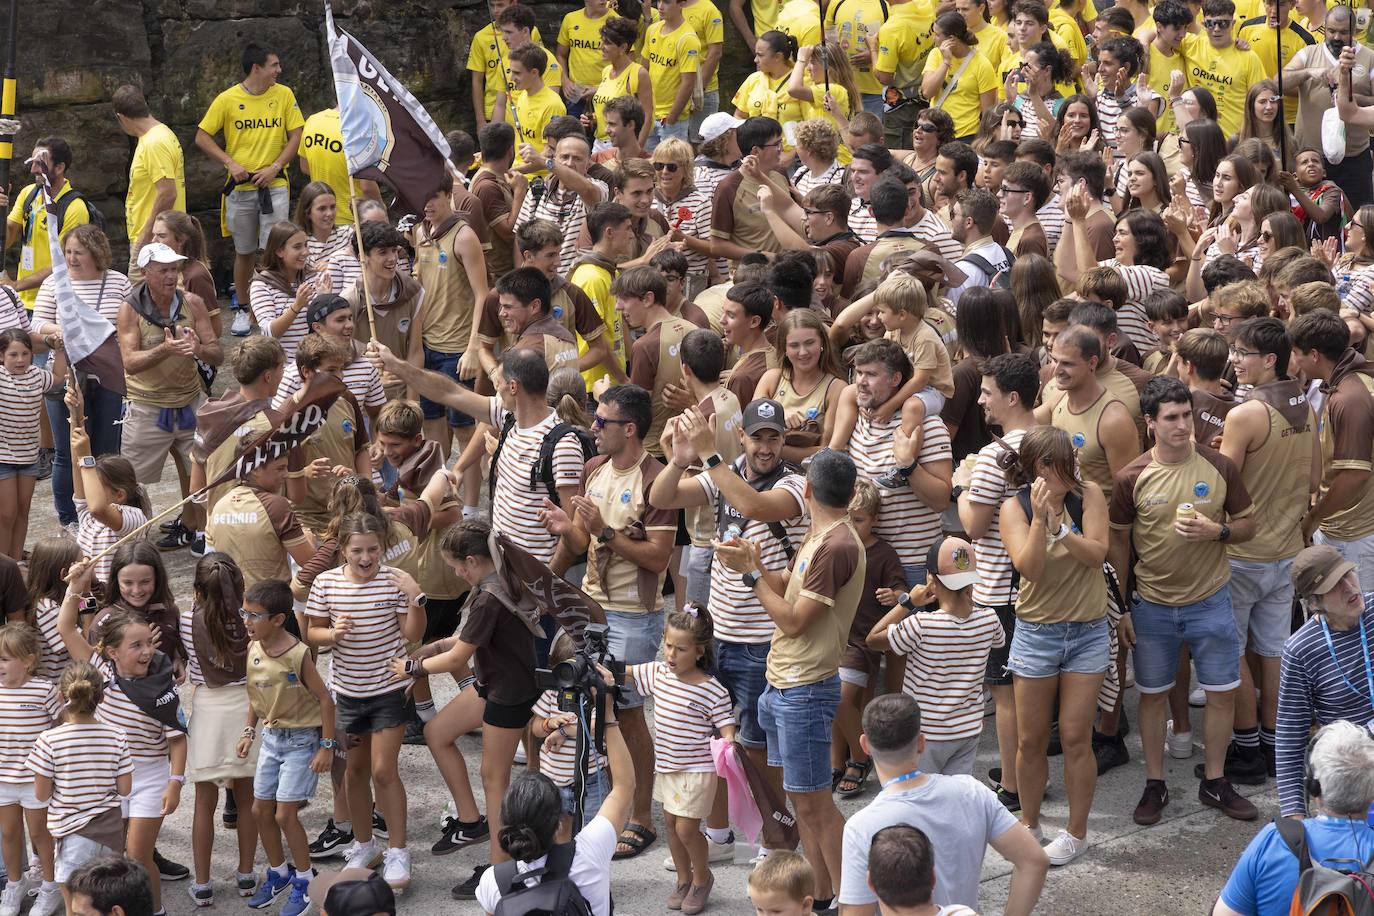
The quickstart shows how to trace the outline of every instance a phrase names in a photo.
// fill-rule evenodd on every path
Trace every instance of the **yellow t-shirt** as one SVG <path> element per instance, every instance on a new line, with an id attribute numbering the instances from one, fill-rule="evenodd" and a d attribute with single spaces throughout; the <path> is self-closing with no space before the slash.
<path id="1" fill-rule="evenodd" d="M 1010 52 L 1009 43 L 1006 31 L 1000 27 L 989 23 L 980 31 L 974 33 L 978 39 L 977 50 L 984 55 L 993 67 L 995 74 L 1000 73 L 1002 62 Z"/>
<path id="2" fill-rule="evenodd" d="M 571 284 L 581 289 L 593 303 L 608 331 L 612 355 L 623 371 L 627 363 L 623 317 L 616 307 L 615 297 L 611 293 L 612 276 L 605 268 L 592 264 L 584 263 L 575 267 L 569 279 Z M 602 364 L 586 370 L 582 373 L 588 392 L 598 380 L 610 374 Z M 588 352 L 588 344 L 579 334 L 577 342 L 579 358 Z"/>
<path id="3" fill-rule="evenodd" d="M 532 94 L 526 91 L 514 91 L 512 98 L 515 117 L 519 124 L 517 146 L 522 143 L 530 144 L 537 151 L 543 149 L 543 136 L 545 128 L 556 117 L 566 114 L 566 107 L 559 93 L 547 86 Z M 547 176 L 546 168 L 526 174 L 531 178 Z"/>
<path id="4" fill-rule="evenodd" d="M 330 108 L 312 114 L 305 122 L 299 155 L 308 163 L 310 181 L 323 181 L 333 189 L 337 204 L 336 223 L 352 225 L 353 215 L 351 204 L 352 192 L 340 125 L 340 114 L 338 108 Z"/>
<path id="5" fill-rule="evenodd" d="M 1172 55 L 1165 55 L 1152 43 L 1147 46 L 1148 65 L 1147 78 L 1149 88 L 1157 95 L 1166 100 L 1161 113 L 1157 119 L 1157 130 L 1159 137 L 1174 130 L 1176 122 L 1171 105 L 1167 104 L 1172 72 L 1176 70 L 1189 74 L 1189 61 L 1183 50 L 1188 46 L 1187 36 L 1184 41 Z"/>
<path id="6" fill-rule="evenodd" d="M 941 105 L 954 121 L 954 131 L 956 138 L 977 134 L 982 109 L 981 100 L 982 93 L 997 90 L 999 86 L 995 70 L 980 49 L 981 44 L 970 51 L 972 58 Z M 929 100 L 933 106 L 950 84 L 964 61 L 952 61 L 942 86 Z M 943 54 L 938 47 L 931 51 L 927 58 L 924 72 L 936 71 L 943 63 Z"/>
<path id="7" fill-rule="evenodd" d="M 1075 64 L 1080 67 L 1088 60 L 1088 50 L 1086 42 L 1081 30 L 1075 20 L 1057 6 L 1049 10 L 1049 25 L 1051 30 L 1064 40 L 1070 55 Z"/>
<path id="8" fill-rule="evenodd" d="M 15 281 L 21 281 L 28 276 L 49 269 L 52 264 L 46 209 L 41 191 L 35 192 L 26 220 L 24 212 L 24 202 L 37 187 L 31 183 L 14 197 L 7 222 L 20 226 L 21 253 Z M 74 227 L 91 221 L 85 200 L 74 200 L 67 206 L 59 232 L 59 238 Z M 38 291 L 38 286 L 18 293 L 26 308 L 32 312 Z M 65 180 L 54 200 L 60 200 L 63 195 L 73 191 L 72 185 Z"/>
<path id="9" fill-rule="evenodd" d="M 606 65 L 603 69 L 592 102 L 596 126 L 597 139 L 608 140 L 605 126 L 605 106 L 610 100 L 620 97 L 637 97 L 642 66 L 633 60 L 618 76 L 613 76 L 611 65 Z"/>
<path id="10" fill-rule="evenodd" d="M 1248 42 L 1253 53 L 1258 57 L 1266 78 L 1273 79 L 1277 71 L 1275 30 L 1268 25 L 1266 16 L 1262 14 L 1242 23 L 1237 37 Z M 1282 30 L 1282 60 L 1285 67 L 1301 49 L 1316 43 L 1318 39 L 1304 27 L 1291 20 L 1288 27 Z M 1291 126 L 1296 124 L 1298 104 L 1291 97 L 1285 101 L 1286 122 Z"/>
<path id="11" fill-rule="evenodd" d="M 856 87 L 861 94 L 873 95 L 882 93 L 883 87 L 873 75 L 867 52 L 870 42 L 875 41 L 879 30 L 885 19 L 885 0 L 837 0 L 828 4 L 825 15 L 828 30 L 833 30 L 845 55 L 863 54 L 864 62 L 854 67 Z"/>
<path id="12" fill-rule="evenodd" d="M 796 39 L 799 48 L 819 44 L 821 32 L 821 11 L 815 0 L 788 0 L 778 12 L 777 29 Z"/>
<path id="13" fill-rule="evenodd" d="M 879 52 L 875 65 L 876 70 L 894 74 L 893 85 L 902 90 L 910 89 L 913 95 L 918 87 L 924 56 L 933 46 L 933 8 L 922 0 L 910 0 L 890 7 L 890 17 L 879 30 Z"/>
<path id="14" fill-rule="evenodd" d="M 696 0 L 689 5 L 684 6 L 682 10 L 684 17 L 696 33 L 700 43 L 703 60 L 712 44 L 724 44 L 723 19 L 719 10 L 711 0 Z M 704 89 L 704 92 L 719 91 L 719 66 Z"/>
<path id="15" fill-rule="evenodd" d="M 585 9 L 579 9 L 564 15 L 556 41 L 557 45 L 569 48 L 568 65 L 570 80 L 589 87 L 597 82 L 604 62 L 601 52 L 600 30 L 607 20 L 607 13 L 598 18 L 589 17 Z"/>
<path id="16" fill-rule="evenodd" d="M 802 120 L 821 118 L 830 120 L 843 137 L 843 130 L 839 121 L 833 114 L 825 109 L 824 102 L 826 91 L 825 85 L 807 82 L 812 95 L 810 101 L 801 100 Z M 837 82 L 831 82 L 829 91 L 839 111 L 848 117 L 850 113 L 850 100 L 848 90 Z M 848 166 L 854 155 L 842 142 L 837 149 L 837 161 L 843 166 Z M 785 140 L 789 129 L 784 125 Z M 789 121 L 788 125 L 798 123 Z M 795 140 L 795 127 L 793 131 Z"/>
<path id="17" fill-rule="evenodd" d="M 275 84 L 260 95 L 252 95 L 240 83 L 220 93 L 214 100 L 199 124 L 199 128 L 212 136 L 223 132 L 225 152 L 244 168 L 251 172 L 269 165 L 278 157 L 286 145 L 288 133 L 304 127 L 304 121 L 292 90 L 280 84 Z M 283 169 L 269 187 L 283 187 L 289 184 L 287 169 Z M 235 189 L 253 189 L 252 182 L 238 184 Z"/>
<path id="18" fill-rule="evenodd" d="M 497 74 L 499 45 L 499 62 L 504 65 L 504 82 L 509 88 L 510 78 L 509 66 L 510 49 L 493 25 L 488 23 L 472 38 L 466 70 L 484 73 L 484 115 L 489 121 L 493 114 L 496 96 L 502 87 L 502 80 Z M 542 77 L 546 86 L 561 86 L 561 69 L 553 55 L 549 53 L 549 67 Z M 542 47 L 540 33 L 537 27 L 531 31 L 531 42 Z"/>
<path id="19" fill-rule="evenodd" d="M 756 37 L 767 31 L 775 29 L 781 5 L 781 0 L 751 0 L 751 11 L 753 15 L 754 33 Z"/>
<path id="20" fill-rule="evenodd" d="M 157 192 L 156 182 L 170 177 L 176 185 L 176 199 L 172 208 L 185 212 L 185 179 L 183 153 L 179 142 L 171 129 L 159 123 L 139 138 L 130 167 L 128 190 L 126 196 L 126 226 L 128 238 L 131 244 L 135 242 L 151 217 Z"/>
<path id="21" fill-rule="evenodd" d="M 1213 47 L 1207 39 L 1190 35 L 1184 38 L 1184 54 L 1189 64 L 1187 72 L 1189 86 L 1204 86 L 1211 91 L 1217 103 L 1219 125 L 1227 137 L 1239 132 L 1243 122 L 1246 95 L 1253 84 L 1266 78 L 1261 61 L 1253 51 L 1241 51 L 1233 45 L 1220 49 Z"/>
<path id="22" fill-rule="evenodd" d="M 787 125 L 806 119 L 806 101 L 791 98 L 786 87 L 790 80 L 790 72 L 775 80 L 760 71 L 755 71 L 746 78 L 732 100 L 736 110 L 744 112 L 744 117 L 770 117 L 776 120 L 783 126 L 784 134 L 783 139 L 784 149 L 792 149 L 794 137 L 789 137 Z M 832 93 L 836 87 L 832 82 Z"/>
<path id="23" fill-rule="evenodd" d="M 661 21 L 649 26 L 645 40 L 645 51 L 654 98 L 654 119 L 663 119 L 671 113 L 678 92 L 681 74 L 698 72 L 701 60 L 701 44 L 694 29 L 685 20 L 677 29 L 669 31 L 665 23 Z M 691 102 L 679 115 L 685 119 Z"/>

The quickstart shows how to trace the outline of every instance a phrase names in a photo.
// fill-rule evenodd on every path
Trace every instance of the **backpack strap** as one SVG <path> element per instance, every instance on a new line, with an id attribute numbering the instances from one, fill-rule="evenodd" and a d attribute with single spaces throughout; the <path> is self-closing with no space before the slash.
<path id="1" fill-rule="evenodd" d="M 1299 867 L 1299 875 L 1309 870 L 1312 864 L 1307 842 L 1305 827 L 1302 821 L 1277 815 L 1274 820 L 1276 831 L 1287 847 L 1297 860 Z"/>
<path id="2" fill-rule="evenodd" d="M 496 448 L 491 457 L 489 471 L 489 496 L 494 499 L 494 490 L 496 482 L 498 461 L 508 437 L 515 425 L 516 419 L 513 411 L 506 414 L 501 427 Z"/>
<path id="3" fill-rule="evenodd" d="M 1083 503 L 1081 495 L 1070 491 L 1065 495 L 1064 509 L 1073 523 L 1081 533 L 1083 522 Z M 1033 518 L 1033 511 L 1029 487 L 1021 487 L 1016 494 L 1016 498 L 1028 521 Z M 1011 568 L 1011 591 L 1015 594 L 1019 589 L 1020 575 L 1013 562 Z M 1108 582 L 1109 589 L 1117 589 L 1114 582 L 1110 576 Z"/>
<path id="4" fill-rule="evenodd" d="M 549 497 L 556 505 L 560 504 L 553 467 L 555 449 L 565 436 L 571 434 L 578 435 L 577 428 L 566 422 L 559 422 L 549 430 L 541 441 L 538 459 L 530 471 L 530 485 L 532 489 L 542 480 Z M 578 436 L 578 443 L 584 458 L 587 458 L 582 439 Z"/>
<path id="5" fill-rule="evenodd" d="M 557 844 L 550 849 L 547 855 L 546 864 L 544 869 L 546 877 L 558 879 L 569 877 L 571 869 L 575 856 L 575 839 L 566 843 Z"/>
<path id="6" fill-rule="evenodd" d="M 503 897 L 508 894 L 517 892 L 523 885 L 523 877 L 519 873 L 517 864 L 513 859 L 493 865 L 494 878 L 498 889 Z"/>

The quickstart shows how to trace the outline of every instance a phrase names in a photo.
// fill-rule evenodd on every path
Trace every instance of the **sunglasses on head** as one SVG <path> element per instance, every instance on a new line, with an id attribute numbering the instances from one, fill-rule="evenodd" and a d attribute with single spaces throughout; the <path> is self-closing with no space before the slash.
<path id="1" fill-rule="evenodd" d="M 654 162 L 653 165 L 655 171 L 666 171 L 671 174 L 678 172 L 678 164 L 673 162 Z"/>

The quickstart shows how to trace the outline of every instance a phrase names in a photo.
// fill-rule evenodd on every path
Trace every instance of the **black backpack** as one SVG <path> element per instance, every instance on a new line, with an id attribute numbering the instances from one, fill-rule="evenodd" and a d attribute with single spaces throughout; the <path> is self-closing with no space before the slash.
<path id="1" fill-rule="evenodd" d="M 569 875 L 575 853 L 575 841 L 556 845 L 550 849 L 544 867 L 520 872 L 514 860 L 493 865 L 495 881 L 502 895 L 492 916 L 591 916 L 592 908 Z M 524 883 L 535 876 L 541 880 L 531 886 Z"/>
<path id="2" fill-rule="evenodd" d="M 566 422 L 558 422 L 546 433 L 541 443 L 538 459 L 530 469 L 529 482 L 532 488 L 542 481 L 550 498 L 556 505 L 560 505 L 553 469 L 554 451 L 559 442 L 569 433 L 577 437 L 585 462 L 599 454 L 595 439 L 590 431 Z M 503 421 L 496 449 L 490 461 L 489 484 L 490 495 L 494 498 L 498 459 L 510 433 L 514 428 L 516 420 L 513 412 L 508 412 Z"/>
<path id="3" fill-rule="evenodd" d="M 103 213 L 86 199 L 82 193 L 73 187 L 69 187 L 68 191 L 57 198 L 48 210 L 49 215 L 56 219 L 59 233 L 64 222 L 66 212 L 71 203 L 77 200 L 85 201 L 91 223 L 103 231 L 105 230 L 105 218 Z M 23 217 L 26 227 L 36 198 L 40 189 L 35 185 L 24 198 L 22 210 Z"/>
<path id="4" fill-rule="evenodd" d="M 1010 289 L 1010 270 L 1017 257 L 1006 247 L 999 245 L 1008 265 L 1005 270 L 999 271 L 985 258 L 976 254 L 968 254 L 959 260 L 968 262 L 982 271 L 989 277 L 989 287 L 1000 289 Z"/>

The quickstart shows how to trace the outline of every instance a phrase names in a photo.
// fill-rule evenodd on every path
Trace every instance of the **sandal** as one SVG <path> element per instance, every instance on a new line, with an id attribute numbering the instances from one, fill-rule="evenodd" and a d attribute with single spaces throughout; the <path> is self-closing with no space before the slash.
<path id="1" fill-rule="evenodd" d="M 841 768 L 832 768 L 832 792 L 836 790 L 837 786 L 844 776 L 845 770 Z"/>
<path id="2" fill-rule="evenodd" d="M 617 850 L 613 855 L 613 860 L 619 860 L 630 859 L 638 856 L 651 846 L 657 840 L 657 834 L 647 827 L 643 825 L 628 822 L 617 839 L 617 844 L 630 847 L 630 851 L 624 852 Z"/>
<path id="3" fill-rule="evenodd" d="M 850 760 L 846 762 L 845 772 L 836 785 L 835 791 L 843 798 L 853 797 L 862 793 L 872 768 L 872 762 L 871 758 L 862 762 Z M 856 772 L 859 776 L 855 777 L 850 775 L 851 771 Z"/>

